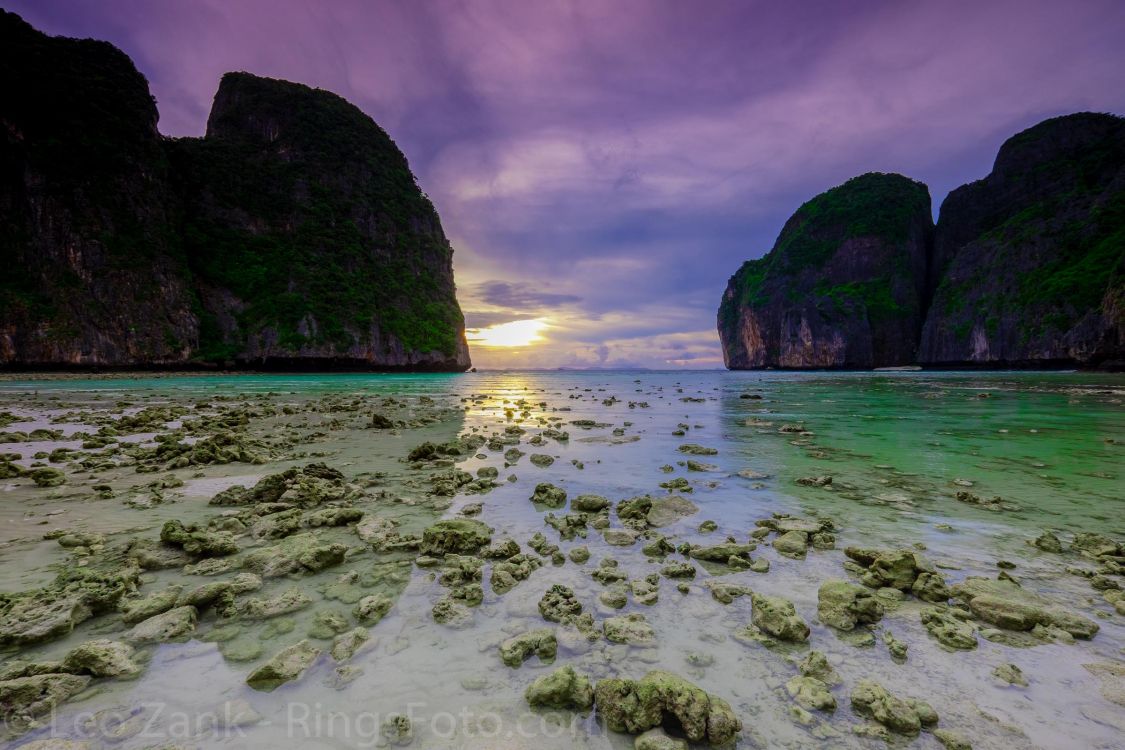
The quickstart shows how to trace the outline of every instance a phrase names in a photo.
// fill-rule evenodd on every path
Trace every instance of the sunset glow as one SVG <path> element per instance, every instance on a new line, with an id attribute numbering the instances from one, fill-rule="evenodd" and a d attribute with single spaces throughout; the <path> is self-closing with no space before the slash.
<path id="1" fill-rule="evenodd" d="M 507 348 L 528 346 L 543 340 L 540 333 L 548 327 L 547 318 L 534 318 L 536 319 L 520 320 L 465 331 L 468 341 L 487 347 Z"/>

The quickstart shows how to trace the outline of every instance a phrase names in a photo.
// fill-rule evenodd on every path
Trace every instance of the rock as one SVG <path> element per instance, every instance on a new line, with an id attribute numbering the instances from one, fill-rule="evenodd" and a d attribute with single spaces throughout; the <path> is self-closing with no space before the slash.
<path id="1" fill-rule="evenodd" d="M 239 549 L 231 534 L 226 532 L 213 532 L 199 529 L 195 526 L 186 527 L 181 522 L 173 520 L 165 523 L 161 531 L 160 538 L 162 542 L 171 546 L 182 548 L 188 554 L 201 557 L 216 557 L 229 555 L 237 553 Z"/>
<path id="2" fill-rule="evenodd" d="M 130 677 L 140 673 L 140 667 L 133 661 L 134 649 L 125 643 L 107 640 L 96 640 L 87 642 L 69 651 L 62 659 L 62 671 L 70 673 L 103 678 L 107 677 L 114 678 Z"/>
<path id="3" fill-rule="evenodd" d="M 359 648 L 371 638 L 366 628 L 358 627 L 336 636 L 329 651 L 331 656 L 337 663 L 342 663 L 351 659 Z"/>
<path id="4" fill-rule="evenodd" d="M 637 736 L 634 742 L 634 750 L 688 750 L 689 746 L 684 740 L 670 737 L 661 728 L 655 728 L 647 731 Z"/>
<path id="5" fill-rule="evenodd" d="M 708 534 L 718 530 L 718 524 L 712 520 L 706 520 L 699 525 L 698 530 L 700 534 Z"/>
<path id="6" fill-rule="evenodd" d="M 818 710 L 831 712 L 835 711 L 837 704 L 835 699 L 824 682 L 814 677 L 804 676 L 797 676 L 790 679 L 786 684 L 786 690 L 792 699 L 802 707 L 811 710 Z"/>
<path id="7" fill-rule="evenodd" d="M 168 587 L 145 598 L 123 601 L 122 606 L 122 619 L 125 624 L 132 625 L 149 618 L 167 611 L 176 605 L 183 587 L 177 584 Z"/>
<path id="8" fill-rule="evenodd" d="M 551 622 L 565 622 L 582 613 L 582 605 L 577 599 L 572 589 L 566 586 L 555 584 L 549 588 L 539 602 L 538 607 L 543 618 Z"/>
<path id="9" fill-rule="evenodd" d="M 685 454 L 692 455 L 717 455 L 719 450 L 695 444 L 684 444 L 679 446 L 678 451 Z"/>
<path id="10" fill-rule="evenodd" d="M 267 599 L 254 598 L 248 600 L 241 605 L 239 612 L 242 619 L 253 620 L 266 619 L 302 610 L 313 603 L 313 599 L 298 588 L 294 587 L 287 590 L 275 597 Z"/>
<path id="11" fill-rule="evenodd" d="M 517 668 L 532 655 L 538 656 L 543 663 L 552 663 L 557 655 L 557 642 L 554 632 L 550 629 L 545 628 L 529 631 L 505 640 L 500 646 L 500 654 L 502 662 L 511 668 Z"/>
<path id="12" fill-rule="evenodd" d="M 77 625 L 94 616 L 117 608 L 123 597 L 134 592 L 140 570 L 128 566 L 109 572 L 100 572 L 81 567 L 65 567 L 53 582 L 43 588 L 0 596 L 0 645 L 9 644 L 23 645 L 51 640 L 66 635 Z"/>
<path id="13" fill-rule="evenodd" d="M 611 642 L 639 646 L 647 646 L 655 643 L 656 639 L 655 631 L 645 620 L 643 615 L 635 613 L 627 615 L 608 618 L 603 622 L 603 631 L 607 640 Z"/>
<path id="14" fill-rule="evenodd" d="M 933 223 L 927 186 L 896 174 L 869 173 L 852 179 L 806 202 L 786 224 L 772 250 L 763 258 L 745 262 L 729 281 L 719 309 L 718 326 L 726 365 L 732 369 L 777 368 L 867 368 L 913 364 L 925 308 L 927 255 Z"/>
<path id="15" fill-rule="evenodd" d="M 1122 546 L 1113 540 L 1103 535 L 1095 533 L 1078 533 L 1071 542 L 1071 549 L 1095 558 L 1103 556 L 1122 556 Z"/>
<path id="16" fill-rule="evenodd" d="M 573 562 L 577 564 L 585 564 L 590 558 L 590 550 L 586 547 L 577 547 L 572 549 L 568 553 L 568 558 Z"/>
<path id="17" fill-rule="evenodd" d="M 529 461 L 534 465 L 540 468 L 546 468 L 553 464 L 555 459 L 551 456 L 544 454 L 531 454 Z"/>
<path id="18" fill-rule="evenodd" d="M 810 632 L 808 625 L 797 615 L 794 605 L 788 600 L 780 597 L 752 594 L 752 623 L 767 634 L 783 641 L 802 642 L 808 639 Z"/>
<path id="19" fill-rule="evenodd" d="M 875 596 L 868 590 L 843 580 L 830 580 L 823 583 L 818 590 L 818 616 L 822 623 L 841 630 L 849 631 L 855 628 L 857 624 L 872 624 L 878 622 L 884 614 L 884 607 Z"/>
<path id="20" fill-rule="evenodd" d="M 1059 541 L 1059 538 L 1050 532 L 1046 531 L 1035 537 L 1035 541 L 1032 543 L 1036 548 L 1045 552 L 1062 552 L 1062 542 Z"/>
<path id="21" fill-rule="evenodd" d="M 599 594 L 599 601 L 606 606 L 615 609 L 620 609 L 625 607 L 628 602 L 628 590 L 624 585 L 618 584 L 613 584 Z"/>
<path id="22" fill-rule="evenodd" d="M 612 678 L 599 681 L 595 688 L 595 707 L 611 731 L 638 734 L 660 726 L 670 718 L 678 722 L 688 740 L 692 742 L 707 742 L 714 746 L 721 746 L 732 742 L 741 730 L 742 725 L 727 702 L 702 690 L 681 677 L 661 670 L 654 670 L 639 680 Z"/>
<path id="23" fill-rule="evenodd" d="M 442 520 L 424 530 L 422 540 L 421 550 L 422 554 L 439 555 L 450 553 L 473 554 L 491 543 L 492 528 L 477 520 L 463 518 Z"/>
<path id="24" fill-rule="evenodd" d="M 711 592 L 713 598 L 717 601 L 723 604 L 731 604 L 734 599 L 744 596 L 749 596 L 753 593 L 751 589 L 744 586 L 716 581 L 712 579 L 707 581 L 705 585 Z"/>
<path id="25" fill-rule="evenodd" d="M 639 533 L 631 529 L 607 529 L 603 531 L 603 536 L 607 544 L 624 547 L 631 546 L 636 543 Z"/>
<path id="26" fill-rule="evenodd" d="M 895 697 L 879 684 L 868 680 L 861 680 L 851 692 L 851 704 L 854 711 L 859 715 L 873 720 L 895 733 L 911 736 L 918 735 L 923 725 L 928 726 L 937 722 L 937 717 L 929 706 L 921 702 L 908 702 Z"/>
<path id="27" fill-rule="evenodd" d="M 728 564 L 731 558 L 740 558 L 746 562 L 750 562 L 750 553 L 756 549 L 756 544 L 739 544 L 731 542 L 708 546 L 691 545 L 686 552 L 691 558 L 705 561 Z"/>
<path id="28" fill-rule="evenodd" d="M 661 574 L 666 577 L 672 579 L 694 579 L 697 573 L 696 567 L 686 562 L 672 562 L 661 568 Z"/>
<path id="29" fill-rule="evenodd" d="M 992 674 L 996 679 L 1005 684 L 1021 687 L 1028 687 L 1029 683 L 1018 666 L 1008 663 L 1000 665 L 993 669 Z"/>
<path id="30" fill-rule="evenodd" d="M 805 532 L 793 530 L 780 535 L 773 540 L 773 546 L 782 555 L 796 559 L 803 559 L 806 555 L 808 543 L 808 536 Z"/>
<path id="31" fill-rule="evenodd" d="M 0 681 L 0 714 L 10 726 L 28 725 L 37 717 L 50 713 L 56 707 L 85 689 L 91 680 L 90 676 L 69 674 L 42 674 Z"/>
<path id="32" fill-rule="evenodd" d="M 920 571 L 910 590 L 918 598 L 931 603 L 945 603 L 950 597 L 951 593 L 943 576 L 936 572 Z"/>
<path id="33" fill-rule="evenodd" d="M 562 489 L 550 483 L 538 483 L 530 499 L 532 503 L 554 509 L 565 507 L 567 497 L 567 493 Z"/>
<path id="34" fill-rule="evenodd" d="M 198 616 L 198 610 L 192 606 L 181 606 L 147 619 L 135 625 L 126 637 L 130 641 L 140 643 L 157 643 L 177 640 L 188 637 L 194 632 Z"/>
<path id="35" fill-rule="evenodd" d="M 932 608 L 921 611 L 920 616 L 923 624 L 931 636 L 950 649 L 959 650 L 971 650 L 977 647 L 976 629 L 972 624 L 958 618 L 946 610 Z"/>
<path id="36" fill-rule="evenodd" d="M 578 496 L 571 501 L 571 506 L 572 510 L 581 512 L 596 513 L 609 508 L 611 504 L 609 500 L 603 496 L 590 494 L 584 494 Z"/>
<path id="37" fill-rule="evenodd" d="M 972 750 L 972 744 L 964 735 L 956 731 L 947 729 L 936 729 L 933 733 L 934 737 L 939 741 L 946 750 Z"/>
<path id="38" fill-rule="evenodd" d="M 1091 639 L 1100 628 L 1092 621 L 1058 606 L 1046 598 L 1030 592 L 1012 582 L 970 577 L 952 588 L 954 597 L 966 602 L 969 608 L 979 619 L 1001 628 L 1018 631 L 1029 631 L 1039 626 L 1046 628 L 1056 628 L 1078 638 Z"/>
<path id="39" fill-rule="evenodd" d="M 44 467 L 31 470 L 28 475 L 38 487 L 53 487 L 63 485 L 66 481 L 65 475 L 61 470 L 50 467 Z"/>
<path id="40" fill-rule="evenodd" d="M 267 662 L 256 669 L 247 677 L 246 683 L 256 690 L 268 692 L 285 683 L 298 679 L 320 655 L 321 650 L 306 639 L 284 649 L 273 656 Z"/>
<path id="41" fill-rule="evenodd" d="M 394 600 L 385 594 L 379 593 L 361 598 L 353 610 L 353 614 L 360 623 L 369 626 L 375 625 L 387 614 L 394 604 Z"/>
<path id="42" fill-rule="evenodd" d="M 636 603 L 647 606 L 653 605 L 658 601 L 659 593 L 658 586 L 651 581 L 643 580 L 635 580 L 630 583 L 630 588 Z"/>
<path id="43" fill-rule="evenodd" d="M 801 675 L 815 678 L 829 686 L 839 684 L 841 680 L 839 676 L 832 667 L 823 653 L 818 651 L 810 651 L 798 666 Z"/>
<path id="44" fill-rule="evenodd" d="M 413 742 L 413 727 L 408 717 L 400 714 L 390 714 L 382 723 L 380 729 L 381 736 L 387 743 L 397 746 L 407 746 Z"/>
<path id="45" fill-rule="evenodd" d="M 653 505 L 653 497 L 646 495 L 642 495 L 620 501 L 617 505 L 616 512 L 618 516 L 623 522 L 636 520 L 645 522 L 642 526 L 647 525 L 647 516 Z"/>
<path id="46" fill-rule="evenodd" d="M 588 678 L 576 672 L 572 666 L 567 665 L 537 679 L 525 690 L 525 698 L 530 706 L 560 709 L 569 709 L 586 712 L 594 706 L 594 691 Z"/>
<path id="47" fill-rule="evenodd" d="M 466 627 L 472 623 L 473 615 L 469 607 L 447 596 L 438 601 L 432 609 L 432 616 L 435 622 L 456 629 L 460 629 Z"/>
<path id="48" fill-rule="evenodd" d="M 649 526 L 659 528 L 671 525 L 680 520 L 698 512 L 699 508 L 692 502 L 678 495 L 672 495 L 667 497 L 653 500 L 651 506 L 646 515 L 646 519 Z"/>

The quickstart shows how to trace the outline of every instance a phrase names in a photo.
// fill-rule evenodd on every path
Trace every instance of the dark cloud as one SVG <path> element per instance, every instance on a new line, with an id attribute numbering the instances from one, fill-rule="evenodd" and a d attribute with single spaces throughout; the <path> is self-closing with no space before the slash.
<path id="1" fill-rule="evenodd" d="M 369 113 L 395 138 L 438 208 L 453 245 L 463 308 L 476 326 L 560 312 L 534 352 L 473 354 L 476 359 L 533 366 L 572 365 L 722 366 L 714 330 L 716 307 L 727 279 L 744 260 L 767 252 L 788 216 L 807 198 L 864 171 L 895 171 L 927 182 L 937 206 L 950 188 L 985 175 L 1003 138 L 1050 116 L 1081 110 L 1125 112 L 1125 3 L 1118 0 L 943 0 L 789 3 L 731 0 L 694 4 L 672 0 L 560 3 L 497 0 L 405 2 L 274 0 L 101 0 L 11 0 L 5 5 L 51 33 L 109 39 L 130 54 L 148 77 L 160 105 L 162 131 L 175 135 L 201 134 L 219 77 L 227 70 L 247 70 L 335 90 Z"/>
<path id="2" fill-rule="evenodd" d="M 551 293 L 537 290 L 533 284 L 508 282 L 495 280 L 478 283 L 473 290 L 474 297 L 483 303 L 516 311 L 534 312 L 549 308 L 581 302 L 582 298 L 576 295 Z"/>

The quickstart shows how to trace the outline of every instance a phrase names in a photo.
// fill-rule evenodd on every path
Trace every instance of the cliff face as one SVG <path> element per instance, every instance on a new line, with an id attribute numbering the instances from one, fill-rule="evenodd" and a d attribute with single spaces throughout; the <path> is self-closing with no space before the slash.
<path id="1" fill-rule="evenodd" d="M 953 191 L 942 205 L 935 241 L 934 264 L 939 273 L 932 305 L 922 336 L 919 361 L 929 364 L 1053 364 L 1098 365 L 1125 359 L 1125 118 L 1085 113 L 1047 120 L 1009 139 L 1000 149 L 992 171 L 986 178 Z"/>
<path id="2" fill-rule="evenodd" d="M 12 14 L 0 11 L 0 79 L 5 83 L 0 102 L 0 265 L 0 363 L 92 365 L 125 362 L 168 363 L 185 360 L 197 342 L 198 323 L 192 309 L 184 262 L 173 227 L 174 206 L 167 184 L 168 169 L 156 123 L 158 115 L 146 81 L 124 54 L 105 42 L 46 37 Z"/>
<path id="3" fill-rule="evenodd" d="M 718 327 L 727 366 L 733 369 L 772 367 L 795 368 L 865 368 L 903 365 L 914 362 L 926 291 L 927 249 L 933 230 L 929 194 L 926 186 L 899 175 L 874 173 L 857 177 L 808 201 L 788 220 L 772 250 L 761 259 L 746 262 L 729 281 L 719 310 Z"/>
<path id="4" fill-rule="evenodd" d="M 1084 113 L 1047 120 L 1011 138 L 1002 146 L 989 177 L 952 191 L 942 205 L 936 229 L 930 233 L 926 187 L 891 175 L 864 175 L 811 200 L 788 221 L 772 251 L 761 259 L 745 263 L 729 282 L 719 310 L 719 331 L 727 364 L 731 369 L 852 367 L 863 368 L 918 363 L 935 366 L 1125 366 L 1125 117 Z"/>
<path id="5" fill-rule="evenodd" d="M 404 156 L 383 130 L 359 110 L 331 93 L 242 73 L 229 74 L 221 81 L 204 139 L 163 139 L 156 130 L 157 112 L 146 82 L 123 53 L 106 43 L 46 37 L 11 14 L 0 14 L 0 66 L 15 90 L 0 99 L 5 141 L 0 149 L 0 261 L 14 273 L 0 275 L 0 366 L 178 366 L 206 363 L 259 367 L 465 370 L 470 363 L 454 287 L 450 249 L 433 206 L 417 186 Z"/>

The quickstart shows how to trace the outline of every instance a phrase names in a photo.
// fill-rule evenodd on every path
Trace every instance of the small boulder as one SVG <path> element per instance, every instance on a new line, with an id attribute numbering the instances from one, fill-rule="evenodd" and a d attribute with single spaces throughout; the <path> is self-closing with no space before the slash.
<path id="1" fill-rule="evenodd" d="M 320 649 L 307 640 L 303 640 L 284 649 L 273 656 L 264 664 L 253 671 L 247 678 L 247 684 L 257 690 L 268 692 L 285 683 L 299 678 L 321 653 Z"/>
<path id="2" fill-rule="evenodd" d="M 808 639 L 811 629 L 798 615 L 792 602 L 781 597 L 752 594 L 752 622 L 763 632 L 782 641 L 802 642 Z"/>
<path id="3" fill-rule="evenodd" d="M 530 706 L 560 709 L 570 709 L 580 711 L 589 711 L 594 705 L 594 691 L 588 678 L 576 672 L 572 666 L 567 665 L 537 679 L 525 690 L 525 698 Z"/>

